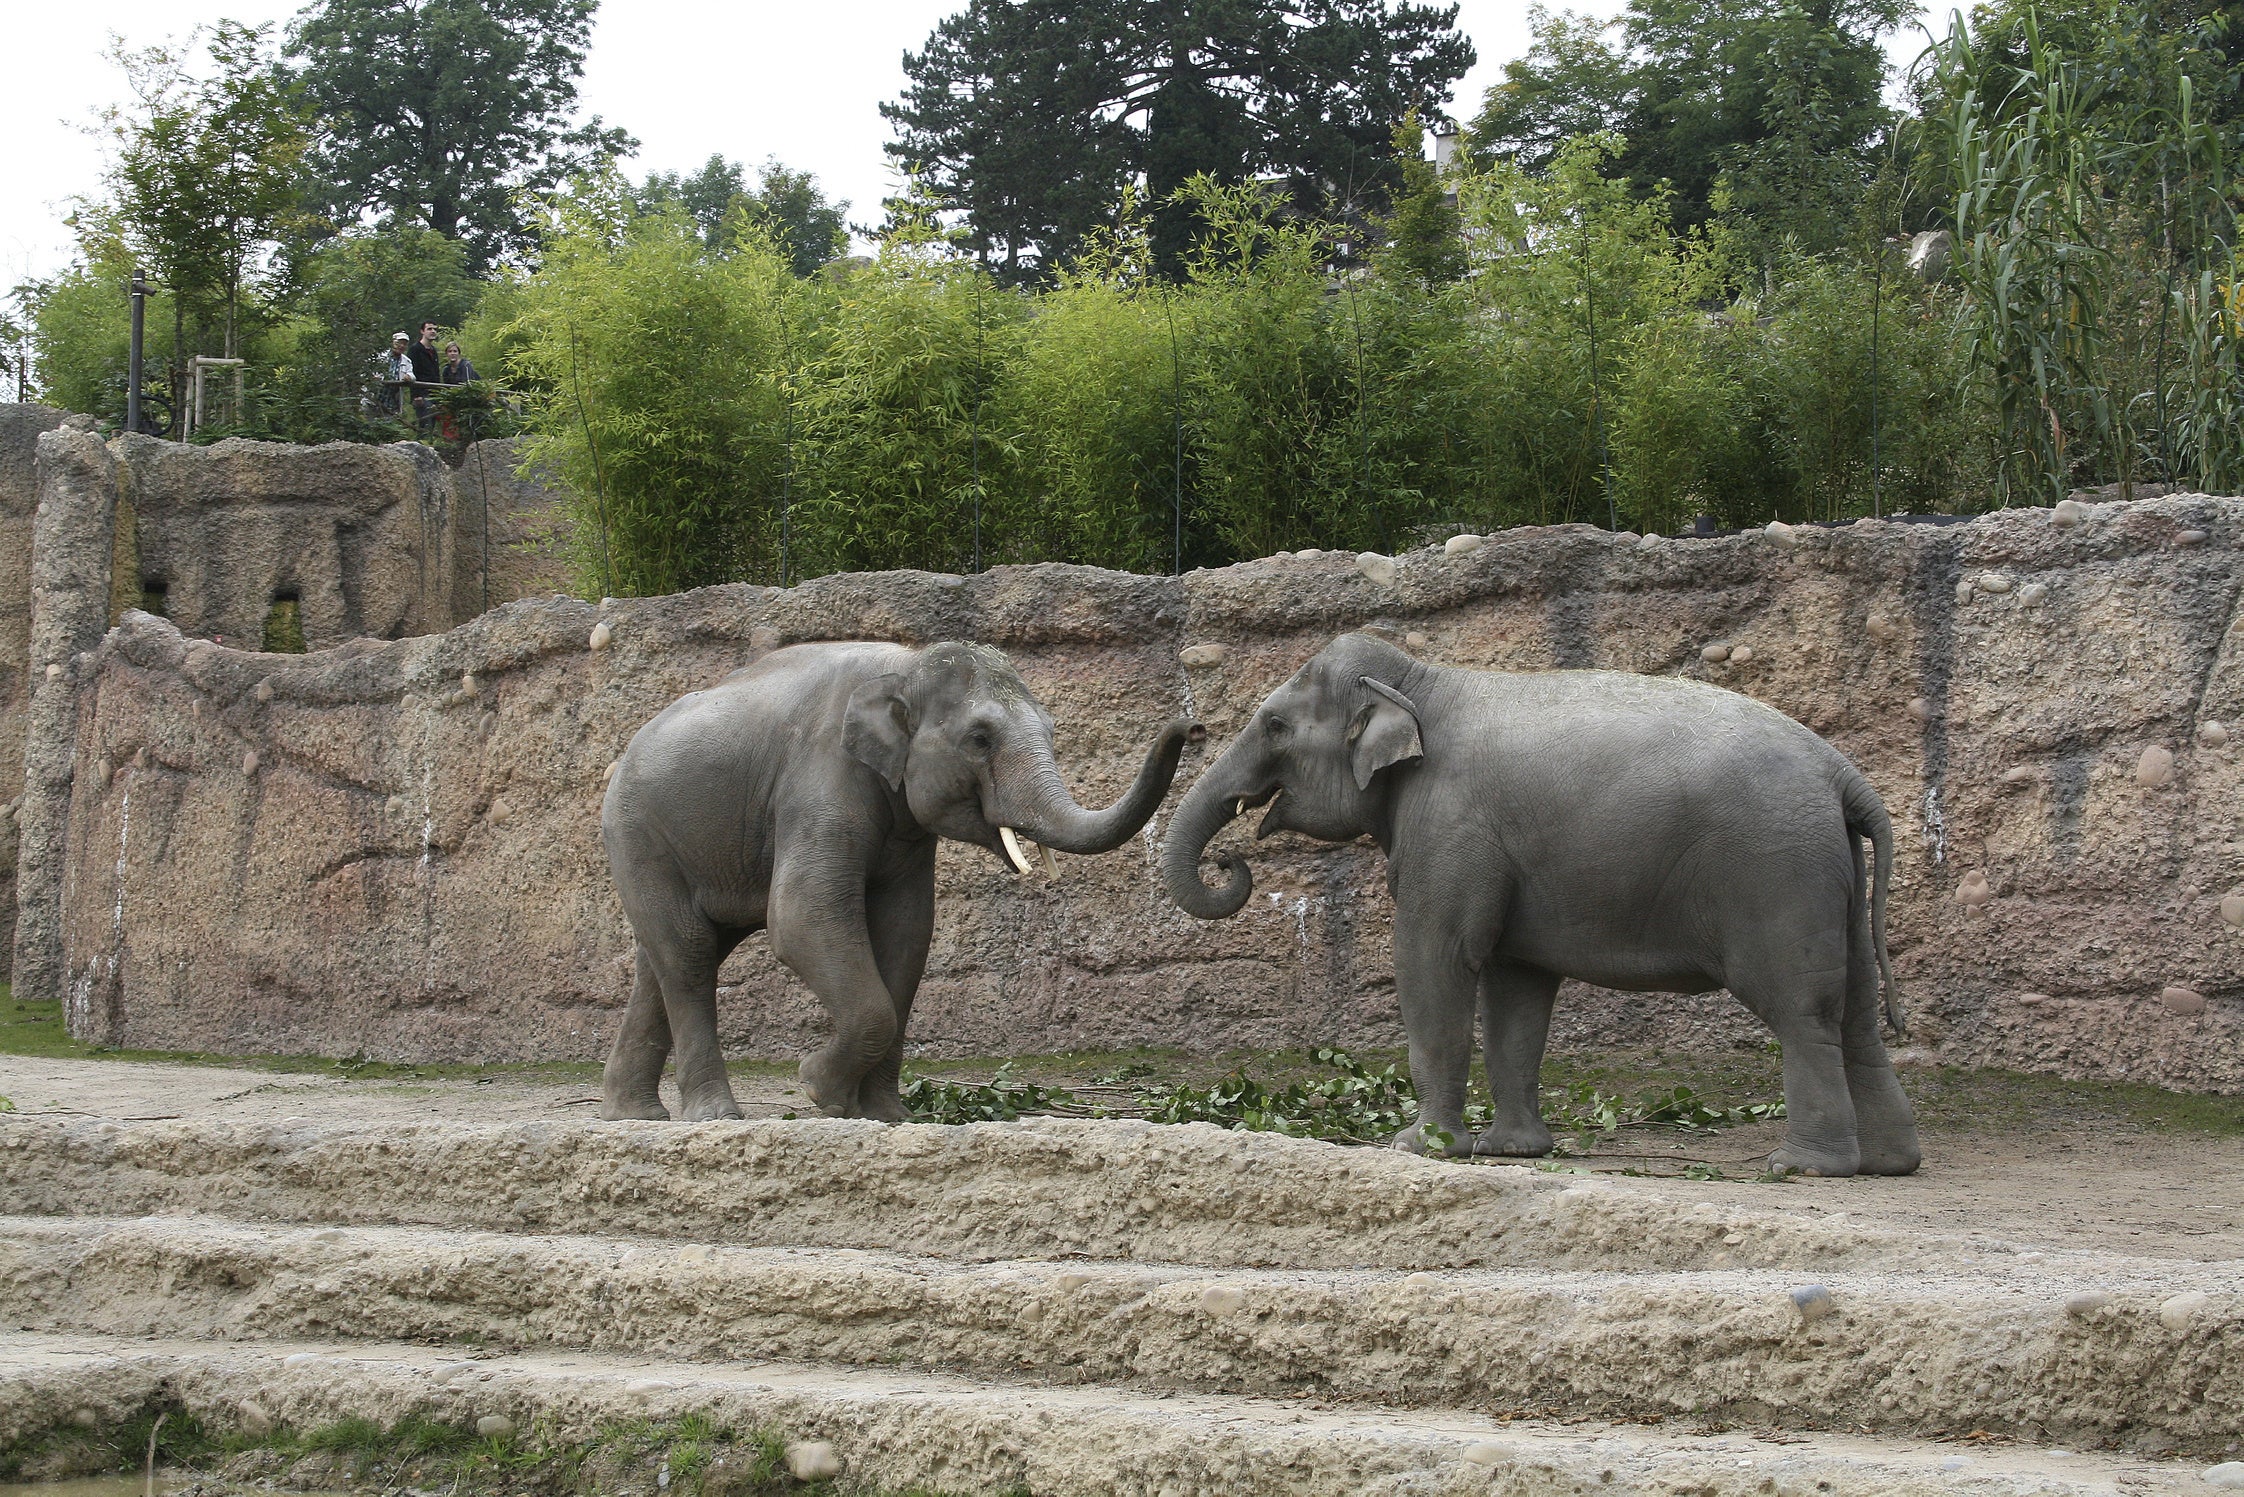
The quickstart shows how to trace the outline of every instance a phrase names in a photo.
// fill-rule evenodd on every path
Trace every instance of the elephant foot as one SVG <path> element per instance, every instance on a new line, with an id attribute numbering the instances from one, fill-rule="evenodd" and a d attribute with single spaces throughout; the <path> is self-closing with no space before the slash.
<path id="1" fill-rule="evenodd" d="M 743 1118 L 739 1105 L 728 1092 L 700 1097 L 684 1103 L 682 1110 L 684 1120 L 690 1122 L 721 1120 L 738 1120 Z"/>
<path id="2" fill-rule="evenodd" d="M 814 1107 L 827 1116 L 848 1117 L 857 1115 L 857 1101 L 860 1078 L 854 1074 L 846 1074 L 829 1058 L 822 1053 L 815 1053 L 803 1059 L 798 1068 L 798 1082 Z"/>
<path id="3" fill-rule="evenodd" d="M 909 1113 L 894 1089 L 879 1093 L 859 1093 L 857 1115 L 889 1124 L 898 1124 L 909 1121 Z"/>
<path id="4" fill-rule="evenodd" d="M 1455 1158 L 1470 1157 L 1474 1151 L 1474 1140 L 1461 1126 L 1443 1130 L 1452 1136 L 1446 1148 L 1435 1150 L 1423 1136 L 1427 1123 L 1421 1122 L 1410 1126 L 1396 1136 L 1393 1147 L 1398 1151 L 1423 1155 L 1437 1152 L 1443 1156 Z"/>
<path id="5" fill-rule="evenodd" d="M 1888 1140 L 1863 1139 L 1860 1145 L 1858 1171 L 1863 1174 L 1897 1176 L 1913 1174 L 1921 1164 L 1921 1150 L 1912 1129 L 1907 1137 Z"/>
<path id="6" fill-rule="evenodd" d="M 1860 1172 L 1860 1151 L 1851 1139 L 1840 1145 L 1819 1145 L 1789 1139 L 1769 1156 L 1768 1165 L 1770 1173 L 1778 1175 L 1794 1174 L 1835 1178 L 1851 1177 Z"/>
<path id="7" fill-rule="evenodd" d="M 1539 1117 L 1530 1123 L 1497 1123 L 1484 1130 L 1473 1139 L 1472 1153 L 1482 1156 L 1517 1157 L 1532 1158 L 1546 1156 L 1554 1148 L 1555 1140 L 1548 1126 Z"/>
<path id="8" fill-rule="evenodd" d="M 604 1121 L 640 1120 L 665 1121 L 672 1115 L 657 1097 L 631 1098 L 623 1099 L 604 1097 L 598 1109 L 598 1117 Z"/>

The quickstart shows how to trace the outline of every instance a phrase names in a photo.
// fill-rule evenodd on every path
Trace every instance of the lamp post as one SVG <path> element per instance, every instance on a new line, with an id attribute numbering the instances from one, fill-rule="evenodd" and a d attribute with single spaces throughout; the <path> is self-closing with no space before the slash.
<path id="1" fill-rule="evenodd" d="M 136 266 L 130 284 L 130 327 L 125 425 L 128 431 L 137 432 L 141 430 L 141 397 L 143 374 L 143 346 L 145 301 L 147 289 L 143 271 Z"/>

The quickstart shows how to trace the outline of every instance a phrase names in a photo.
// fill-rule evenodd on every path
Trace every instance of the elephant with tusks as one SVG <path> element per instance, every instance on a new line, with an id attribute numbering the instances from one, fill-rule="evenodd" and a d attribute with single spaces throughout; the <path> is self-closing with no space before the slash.
<path id="1" fill-rule="evenodd" d="M 602 805 L 601 828 L 613 877 L 635 937 L 635 981 L 604 1072 L 600 1116 L 609 1119 L 666 1119 L 658 1083 L 673 1048 L 685 1118 L 739 1118 L 719 1047 L 714 1005 L 718 967 L 743 938 L 767 929 L 772 950 L 818 997 L 834 1026 L 831 1040 L 800 1063 L 800 1081 L 813 1103 L 827 1114 L 903 1121 L 898 1081 L 909 1014 L 930 951 L 938 838 L 983 846 L 1024 876 L 1032 870 L 1024 837 L 1042 852 L 1105 853 L 1135 837 L 1165 796 L 1184 746 L 1204 731 L 1180 720 L 1161 729 L 1128 791 L 1103 811 L 1078 806 L 1056 764 L 1052 720 L 1002 653 L 974 643 L 900 644 L 810 643 L 777 650 L 712 687 L 677 700 L 639 730 L 616 767 Z"/>
<path id="2" fill-rule="evenodd" d="M 1696 681 L 1601 671 L 1481 672 L 1431 666 L 1368 634 L 1337 639 L 1262 702 L 1242 733 L 1197 779 L 1168 827 L 1159 858 L 1168 893 L 1189 914 L 1212 920 L 1238 912 L 1253 888 L 1244 859 L 1221 853 L 1224 884 L 1208 887 L 1198 870 L 1209 841 L 1233 818 L 1266 804 L 1257 837 L 1287 830 L 1330 842 L 1370 836 L 1385 853 L 1394 905 L 1394 977 L 1422 1116 L 1396 1146 L 1423 1152 L 1429 1125 L 1451 1135 L 1450 1154 L 1541 1156 L 1554 1141 L 1539 1112 L 1538 1080 L 1555 993 L 1564 977 L 1628 991 L 1733 992 L 1780 1040 L 1789 1131 L 1770 1168 L 1832 1176 L 1912 1173 L 1921 1159 L 1913 1118 L 1880 1036 L 1880 1000 L 1897 1036 L 1904 1031 L 1884 930 L 1894 835 L 1885 806 L 1857 767 L 1812 731 L 1755 700 Z M 1476 1009 L 1495 1121 L 1474 1138 L 1462 1128 Z"/>

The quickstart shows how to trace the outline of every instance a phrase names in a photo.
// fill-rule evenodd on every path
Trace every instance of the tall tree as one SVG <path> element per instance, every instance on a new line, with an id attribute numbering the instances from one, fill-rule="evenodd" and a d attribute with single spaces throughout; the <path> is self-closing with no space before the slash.
<path id="1" fill-rule="evenodd" d="M 643 209 L 674 203 L 685 210 L 701 228 L 705 244 L 712 249 L 729 250 L 733 208 L 737 205 L 750 223 L 769 228 L 799 276 L 808 276 L 844 252 L 847 246 L 846 216 L 848 201 L 828 202 L 812 173 L 795 171 L 770 158 L 759 169 L 757 188 L 749 188 L 744 166 L 713 153 L 699 171 L 690 174 L 651 172 L 639 194 Z"/>
<path id="2" fill-rule="evenodd" d="M 1227 182 L 1274 176 L 1301 208 L 1358 217 L 1383 209 L 1393 179 L 1392 132 L 1412 112 L 1438 118 L 1452 86 L 1475 61 L 1471 43 L 1454 29 L 1457 6 L 1359 0 L 971 0 L 904 61 L 909 85 L 902 100 L 881 106 L 898 131 L 888 151 L 967 224 L 969 245 L 1016 279 L 1042 273 L 1112 219 L 1122 187 L 1140 184 L 1154 203 L 1153 241 L 1157 262 L 1171 271 L 1182 262 L 1194 231 L 1193 210 L 1174 194 L 1196 174 Z"/>
<path id="3" fill-rule="evenodd" d="M 1908 0 L 1631 0 L 1626 13 L 1611 24 L 1537 10 L 1534 44 L 1527 56 L 1509 63 L 1469 128 L 1476 149 L 1540 168 L 1568 136 L 1616 129 L 1626 142 L 1612 169 L 1646 194 L 1669 183 L 1676 220 L 1687 227 L 1713 214 L 1718 184 L 1748 213 L 1762 213 L 1817 249 L 1846 223 L 1845 199 L 1868 181 L 1874 144 L 1893 122 L 1881 96 L 1887 70 L 1881 40 L 1912 8 Z"/>
<path id="4" fill-rule="evenodd" d="M 90 258 L 102 258 L 90 239 L 105 236 L 172 293 L 176 341 L 184 352 L 186 320 L 222 324 L 220 351 L 235 355 L 245 292 L 271 267 L 275 244 L 293 228 L 299 216 L 299 166 L 309 143 L 308 123 L 295 90 L 269 53 L 269 28 L 219 21 L 203 33 L 208 66 L 196 71 L 186 50 L 167 45 L 113 52 L 134 94 L 134 104 L 105 111 L 102 125 L 114 143 L 107 202 L 83 205 L 77 219 Z"/>
<path id="5" fill-rule="evenodd" d="M 637 147 L 623 130 L 603 127 L 598 117 L 571 128 L 596 0 L 314 0 L 290 29 L 288 53 L 298 60 L 300 81 L 324 128 L 316 164 L 339 228 L 371 215 L 423 226 L 464 243 L 477 272 L 530 243 L 530 226 L 519 197 Z"/>

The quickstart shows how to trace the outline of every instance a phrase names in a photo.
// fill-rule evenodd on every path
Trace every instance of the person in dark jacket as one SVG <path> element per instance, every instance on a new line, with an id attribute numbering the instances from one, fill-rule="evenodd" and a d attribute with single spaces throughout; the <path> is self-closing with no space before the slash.
<path id="1" fill-rule="evenodd" d="M 425 321 L 421 326 L 419 339 L 410 346 L 409 353 L 412 362 L 415 385 L 415 408 L 420 424 L 425 428 L 431 420 L 431 407 L 424 388 L 437 386 L 442 382 L 437 342 L 440 330 L 434 321 Z"/>
<path id="2" fill-rule="evenodd" d="M 444 344 L 444 360 L 441 371 L 441 382 L 446 385 L 466 384 L 475 381 L 478 377 L 470 361 L 466 359 L 459 344 L 455 341 Z"/>

